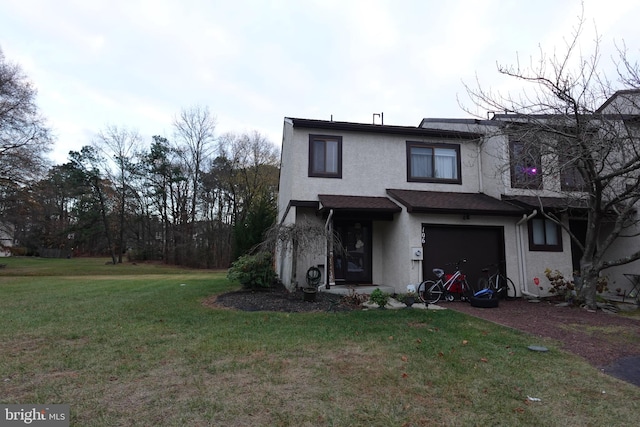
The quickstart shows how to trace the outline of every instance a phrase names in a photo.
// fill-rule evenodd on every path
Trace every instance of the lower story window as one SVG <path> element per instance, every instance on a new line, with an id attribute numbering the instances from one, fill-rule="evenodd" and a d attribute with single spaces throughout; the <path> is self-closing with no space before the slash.
<path id="1" fill-rule="evenodd" d="M 528 225 L 529 243 L 529 249 L 532 251 L 544 251 L 559 252 L 563 250 L 562 245 L 562 237 L 561 228 L 557 223 L 547 218 L 541 217 L 537 217 L 530 220 Z"/>

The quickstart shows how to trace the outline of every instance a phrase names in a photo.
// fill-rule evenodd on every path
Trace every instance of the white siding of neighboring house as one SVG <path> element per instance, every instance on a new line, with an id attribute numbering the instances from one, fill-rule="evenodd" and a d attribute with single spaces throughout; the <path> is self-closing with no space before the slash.
<path id="1" fill-rule="evenodd" d="M 640 260 L 624 265 L 610 268 L 603 271 L 603 275 L 607 277 L 608 281 L 608 287 L 609 291 L 614 293 L 619 288 L 623 291 L 628 292 L 634 286 L 624 274 L 633 274 L 640 275 Z M 607 260 L 613 260 L 618 259 L 629 255 L 640 250 L 640 239 L 636 236 L 640 235 L 640 227 L 636 225 L 633 229 L 628 230 L 625 234 L 633 237 L 619 237 L 607 253 Z"/>
<path id="2" fill-rule="evenodd" d="M 562 232 L 563 252 L 529 251 L 527 225 L 526 221 L 519 226 L 515 225 L 521 218 L 513 220 L 506 220 L 512 226 L 505 226 L 505 251 L 508 274 L 519 289 L 523 287 L 533 294 L 548 295 L 548 281 L 544 274 L 545 269 L 559 270 L 566 277 L 572 277 L 571 241 L 567 231 Z M 472 124 L 458 124 L 453 126 L 448 122 L 444 121 L 440 123 L 429 121 L 428 126 L 432 127 L 482 133 L 486 134 L 482 144 L 479 166 L 481 170 L 481 183 L 479 191 L 498 199 L 503 195 L 555 197 L 561 196 L 555 189 L 559 189 L 559 178 L 553 183 L 549 177 L 545 177 L 544 190 L 534 190 L 515 188 L 511 187 L 509 148 L 508 136 L 498 133 L 498 128 L 491 124 L 486 125 Z M 492 218 L 484 218 L 476 225 L 491 225 Z M 536 286 L 534 282 L 535 277 L 539 279 L 540 287 Z M 452 218 L 445 218 L 446 223 L 451 223 Z M 499 225 L 504 224 L 505 220 L 501 219 Z M 519 232 L 521 237 L 516 237 Z"/>
<path id="3" fill-rule="evenodd" d="M 614 114 L 637 115 L 640 113 L 640 93 L 637 91 L 623 91 L 614 95 L 601 111 L 606 114 Z M 624 274 L 633 274 L 640 275 L 640 260 L 617 267 L 613 267 L 603 271 L 603 273 L 608 279 L 608 287 L 610 292 L 614 292 L 619 288 L 624 292 L 628 291 L 634 286 Z M 640 250 L 640 239 L 636 236 L 640 236 L 640 225 L 636 223 L 636 226 L 631 228 L 622 234 L 633 237 L 620 237 L 612 246 L 608 251 L 606 255 L 606 260 L 614 260 L 622 258 Z M 640 221 L 637 211 L 635 222 Z M 605 236 L 609 233 L 605 230 L 602 235 Z M 621 131 L 624 124 L 620 123 Z M 629 128 L 633 132 L 634 128 Z M 621 182 L 621 187 L 625 183 Z M 639 137 L 636 133 L 635 138 Z"/>

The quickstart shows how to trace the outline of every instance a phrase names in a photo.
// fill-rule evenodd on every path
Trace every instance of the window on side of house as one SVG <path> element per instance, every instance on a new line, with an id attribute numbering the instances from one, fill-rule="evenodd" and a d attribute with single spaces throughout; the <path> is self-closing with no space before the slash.
<path id="1" fill-rule="evenodd" d="M 342 136 L 309 135 L 309 168 L 308 175 L 311 177 L 342 178 Z"/>
<path id="2" fill-rule="evenodd" d="M 527 142 L 516 139 L 510 139 L 509 143 L 510 147 L 510 161 L 511 183 L 512 188 L 542 189 L 542 184 L 541 155 L 533 142 Z"/>
<path id="3" fill-rule="evenodd" d="M 460 171 L 460 146 L 451 144 L 433 144 L 407 141 L 407 180 L 413 182 L 436 182 L 461 184 Z"/>
<path id="4" fill-rule="evenodd" d="M 586 187 L 585 181 L 577 166 L 577 160 L 571 159 L 568 153 L 562 151 L 559 156 L 561 164 L 560 179 L 561 177 L 561 190 L 566 191 L 585 191 Z"/>
<path id="5" fill-rule="evenodd" d="M 561 227 L 550 219 L 542 217 L 535 217 L 529 221 L 528 225 L 529 243 L 529 249 L 532 251 L 539 251 L 560 252 L 563 250 L 562 241 Z"/>
<path id="6" fill-rule="evenodd" d="M 585 153 L 580 148 L 578 139 L 574 135 L 576 134 L 575 130 L 569 129 L 564 129 L 564 133 L 569 136 L 559 137 L 557 147 L 561 185 L 561 190 L 566 191 L 585 191 L 587 187 L 584 179 L 579 169 L 579 165 L 584 159 Z"/>

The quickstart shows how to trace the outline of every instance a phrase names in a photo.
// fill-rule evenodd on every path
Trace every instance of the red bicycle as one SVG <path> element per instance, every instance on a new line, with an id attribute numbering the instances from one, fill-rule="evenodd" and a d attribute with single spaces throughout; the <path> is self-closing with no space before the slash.
<path id="1" fill-rule="evenodd" d="M 465 276 L 460 270 L 460 264 L 466 263 L 467 259 L 461 259 L 456 262 L 446 265 L 455 265 L 455 272 L 452 274 L 446 274 L 443 269 L 435 268 L 432 270 L 438 279 L 437 281 L 427 280 L 421 283 L 418 287 L 417 293 L 420 300 L 425 303 L 434 304 L 444 297 L 445 301 L 453 301 L 457 298 L 463 301 L 469 301 L 474 292 L 468 283 Z"/>

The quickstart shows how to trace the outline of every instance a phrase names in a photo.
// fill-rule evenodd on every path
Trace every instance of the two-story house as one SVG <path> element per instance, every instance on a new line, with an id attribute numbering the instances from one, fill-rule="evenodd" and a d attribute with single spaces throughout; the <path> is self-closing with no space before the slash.
<path id="1" fill-rule="evenodd" d="M 281 280 L 289 287 L 304 285 L 306 270 L 319 265 L 324 272 L 323 283 L 387 285 L 402 293 L 407 286 L 433 277 L 432 268 L 440 267 L 449 272 L 453 267 L 446 265 L 463 258 L 467 259 L 464 269 L 470 283 L 475 284 L 482 274 L 482 266 L 502 262 L 506 273 L 515 283 L 519 294 L 536 296 L 547 294 L 536 285 L 545 285 L 544 272 L 547 268 L 558 270 L 569 278 L 576 269 L 581 254 L 564 229 L 541 215 L 541 208 L 556 215 L 577 236 L 584 235 L 586 209 L 577 201 L 568 201 L 558 190 L 578 185 L 577 176 L 564 172 L 556 176 L 538 173 L 544 161 L 533 153 L 521 153 L 522 147 L 512 133 L 499 132 L 505 123 L 515 121 L 511 115 L 495 115 L 492 120 L 455 119 L 425 119 L 416 127 L 396 126 L 288 118 L 284 121 L 278 217 L 281 224 L 314 224 L 332 230 L 339 238 L 341 250 L 335 250 L 320 236 L 316 250 L 288 247 L 276 254 L 276 269 Z"/>

